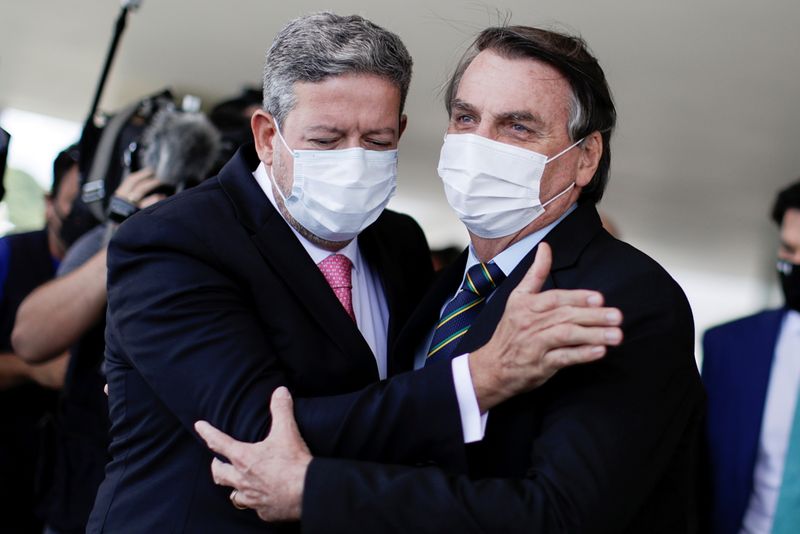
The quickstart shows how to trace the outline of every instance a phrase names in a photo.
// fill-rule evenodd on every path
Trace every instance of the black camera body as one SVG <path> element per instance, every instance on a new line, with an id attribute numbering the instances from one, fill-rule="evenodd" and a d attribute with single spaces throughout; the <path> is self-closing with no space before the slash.
<path id="1" fill-rule="evenodd" d="M 93 220 L 84 221 L 82 227 L 86 229 L 109 219 L 120 222 L 136 211 L 137 207 L 127 202 L 113 201 L 113 193 L 126 176 L 145 167 L 151 168 L 160 183 L 149 194 L 159 193 L 170 196 L 198 183 L 206 178 L 219 150 L 221 136 L 203 113 L 182 111 L 176 105 L 170 92 L 166 90 L 133 103 L 112 116 L 96 137 L 96 141 L 89 151 L 90 164 L 84 163 L 86 170 L 82 175 L 83 180 L 80 199 L 76 203 L 78 217 L 90 213 Z"/>

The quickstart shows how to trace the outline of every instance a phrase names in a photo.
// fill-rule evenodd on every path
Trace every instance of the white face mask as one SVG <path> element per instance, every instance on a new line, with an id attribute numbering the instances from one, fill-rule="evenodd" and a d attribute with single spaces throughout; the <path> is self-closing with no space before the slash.
<path id="1" fill-rule="evenodd" d="M 300 225 L 319 238 L 335 242 L 351 240 L 379 217 L 396 190 L 397 160 L 397 150 L 375 151 L 358 147 L 338 150 L 291 150 L 276 125 L 276 133 L 293 157 L 293 185 L 290 195 L 286 198 L 277 183 L 275 186 L 289 213 Z M 270 178 L 275 183 L 270 169 Z"/>
<path id="2" fill-rule="evenodd" d="M 551 158 L 535 152 L 473 134 L 446 134 L 437 171 L 443 182 L 446 196 L 450 205 L 470 232 L 482 238 L 497 238 L 510 235 L 522 229 L 544 213 L 544 207 L 574 188 L 574 182 L 563 191 L 543 204 L 539 199 L 541 180 L 545 165 L 559 157 L 580 143 L 581 139 Z"/>

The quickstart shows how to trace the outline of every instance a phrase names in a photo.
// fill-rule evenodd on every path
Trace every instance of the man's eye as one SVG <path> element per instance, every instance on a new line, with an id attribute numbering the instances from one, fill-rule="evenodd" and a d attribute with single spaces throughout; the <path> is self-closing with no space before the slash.
<path id="1" fill-rule="evenodd" d="M 389 141 L 377 140 L 367 140 L 368 144 L 376 147 L 385 148 L 391 146 L 391 142 Z"/>
<path id="2" fill-rule="evenodd" d="M 515 123 L 511 125 L 511 129 L 515 131 L 515 132 L 524 133 L 529 133 L 532 131 L 528 127 L 522 124 L 518 123 Z"/>
<path id="3" fill-rule="evenodd" d="M 316 145 L 321 146 L 329 146 L 333 145 L 336 141 L 335 139 L 310 139 L 309 142 Z"/>
<path id="4" fill-rule="evenodd" d="M 465 124 L 470 124 L 474 122 L 474 118 L 470 115 L 462 114 L 464 115 L 457 115 L 454 120 L 458 123 Z"/>

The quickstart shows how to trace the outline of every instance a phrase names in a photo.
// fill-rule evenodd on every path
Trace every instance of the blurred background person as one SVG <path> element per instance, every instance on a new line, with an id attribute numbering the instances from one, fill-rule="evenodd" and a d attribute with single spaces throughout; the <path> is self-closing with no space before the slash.
<path id="1" fill-rule="evenodd" d="M 53 278 L 67 248 L 60 234 L 62 222 L 68 215 L 78 190 L 78 151 L 76 146 L 71 146 L 58 154 L 53 164 L 53 179 L 50 193 L 45 196 L 45 228 L 35 231 L 16 234 L 0 238 L 0 422 L 0 497 L 3 531 L 20 532 L 41 532 L 42 525 L 35 512 L 35 476 L 39 442 L 37 427 L 41 418 L 54 410 L 57 398 L 56 389 L 61 388 L 67 355 L 59 354 L 47 365 L 35 366 L 26 363 L 14 353 L 11 343 L 11 333 L 14 326 L 17 309 L 24 298 L 38 286 Z"/>
<path id="2" fill-rule="evenodd" d="M 444 248 L 434 249 L 431 250 L 431 258 L 434 270 L 434 271 L 438 273 L 455 261 L 461 253 L 462 249 L 463 248 L 453 245 Z"/>
<path id="3" fill-rule="evenodd" d="M 702 375 L 708 394 L 708 433 L 712 487 L 712 530 L 715 534 L 758 533 L 786 534 L 800 532 L 800 410 L 796 409 L 800 382 L 800 180 L 780 192 L 774 203 L 772 218 L 780 230 L 777 269 L 784 297 L 784 307 L 764 311 L 711 329 L 705 335 L 703 341 L 704 356 Z"/>
<path id="4" fill-rule="evenodd" d="M 231 159 L 240 146 L 252 140 L 252 133 L 250 125 L 250 119 L 253 113 L 261 108 L 262 96 L 261 88 L 246 87 L 238 95 L 221 101 L 215 104 L 208 113 L 208 118 L 220 133 L 220 149 L 216 160 L 209 174 L 216 175 L 225 163 Z"/>
<path id="5" fill-rule="evenodd" d="M 44 444 L 53 462 L 43 468 L 43 493 L 40 505 L 48 533 L 76 533 L 85 531 L 87 519 L 98 487 L 103 478 L 107 455 L 109 422 L 107 401 L 103 391 L 105 378 L 101 368 L 105 347 L 106 267 L 106 247 L 116 228 L 137 211 L 203 180 L 217 156 L 220 135 L 204 115 L 167 109 L 153 116 L 150 123 L 130 146 L 138 147 L 125 153 L 121 182 L 107 203 L 108 220 L 86 231 L 83 223 L 64 232 L 73 237 L 85 231 L 69 249 L 58 271 L 58 277 L 35 290 L 20 305 L 12 338 L 16 352 L 30 364 L 51 361 L 68 349 L 69 356 L 57 413 Z M 111 189 L 113 172 L 109 171 L 104 188 Z"/>

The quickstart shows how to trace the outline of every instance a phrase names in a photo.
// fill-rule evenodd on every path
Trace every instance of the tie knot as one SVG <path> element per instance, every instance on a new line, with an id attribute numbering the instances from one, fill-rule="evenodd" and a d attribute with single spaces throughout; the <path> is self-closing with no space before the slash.
<path id="1" fill-rule="evenodd" d="M 471 267 L 468 271 L 462 288 L 479 296 L 486 297 L 492 293 L 496 287 L 500 285 L 505 278 L 505 276 L 499 267 L 494 263 L 479 263 Z"/>
<path id="2" fill-rule="evenodd" d="M 352 263 L 349 258 L 341 254 L 332 254 L 319 263 L 318 266 L 324 277 L 332 289 L 345 288 L 352 288 L 351 277 L 351 273 Z"/>

